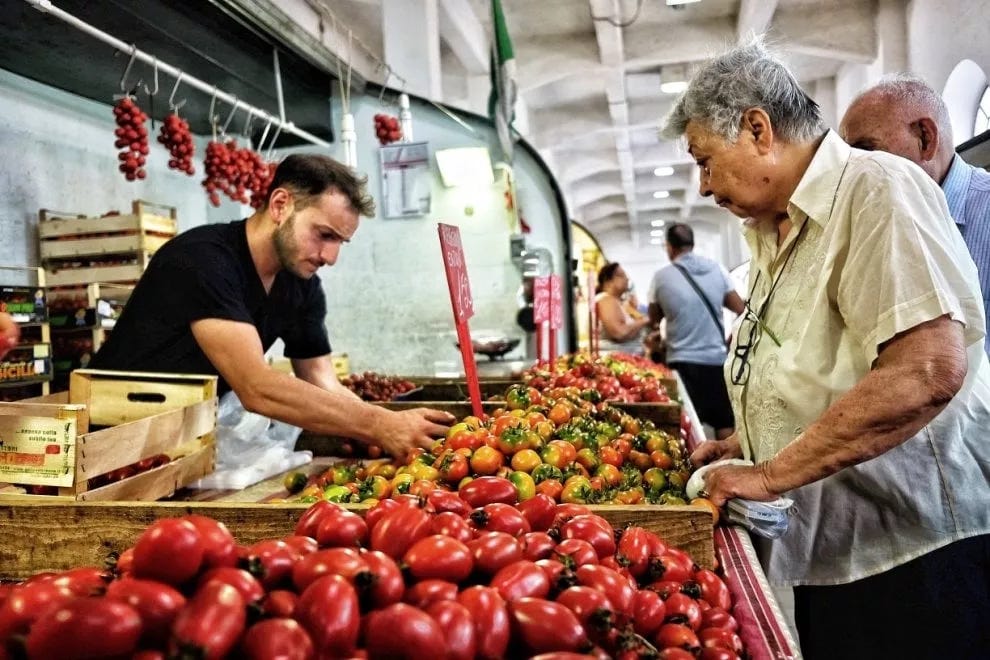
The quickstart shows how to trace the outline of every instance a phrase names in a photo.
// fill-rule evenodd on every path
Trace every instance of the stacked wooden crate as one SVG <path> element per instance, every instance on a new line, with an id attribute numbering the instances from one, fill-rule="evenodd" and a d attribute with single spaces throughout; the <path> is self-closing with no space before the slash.
<path id="1" fill-rule="evenodd" d="M 74 500 L 155 500 L 173 494 L 177 489 L 214 471 L 217 404 L 217 380 L 216 376 L 136 373 L 92 370 L 73 371 L 69 391 L 12 403 L 0 403 L 0 482 L 0 501 L 22 497 Z"/>
<path id="2" fill-rule="evenodd" d="M 73 369 L 85 367 L 104 341 L 116 318 L 154 253 L 177 233 L 176 208 L 135 200 L 129 214 L 112 213 L 101 217 L 91 217 L 41 210 L 39 216 L 39 255 L 49 289 L 49 309 L 55 334 L 54 347 L 56 389 L 64 389 L 68 383 L 68 374 Z"/>

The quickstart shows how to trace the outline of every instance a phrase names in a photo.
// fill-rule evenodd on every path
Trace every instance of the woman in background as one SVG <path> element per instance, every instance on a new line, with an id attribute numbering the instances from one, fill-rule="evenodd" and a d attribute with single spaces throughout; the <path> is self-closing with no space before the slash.
<path id="1" fill-rule="evenodd" d="M 611 262 L 602 267 L 598 274 L 598 283 L 595 301 L 599 321 L 598 330 L 600 339 L 599 348 L 602 353 L 623 352 L 633 354 L 643 354 L 642 338 L 643 330 L 649 323 L 648 317 L 633 318 L 625 308 L 622 297 L 629 289 L 629 280 L 619 263 Z"/>

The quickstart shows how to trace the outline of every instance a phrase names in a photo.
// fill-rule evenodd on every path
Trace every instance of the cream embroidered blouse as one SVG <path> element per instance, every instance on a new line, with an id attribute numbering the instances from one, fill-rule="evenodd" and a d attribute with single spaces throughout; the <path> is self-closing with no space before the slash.
<path id="1" fill-rule="evenodd" d="M 770 459 L 867 374 L 878 353 L 878 347 L 898 333 L 946 314 L 964 324 L 969 363 L 964 388 L 932 423 L 907 442 L 881 456 L 789 493 L 796 501 L 788 532 L 779 541 L 762 543 L 761 556 L 771 582 L 782 584 L 835 584 L 849 582 L 884 571 L 961 538 L 990 533 L 990 365 L 983 350 L 984 314 L 977 272 L 937 185 L 919 168 L 905 160 L 884 153 L 853 150 L 829 130 L 787 207 L 794 226 L 778 250 L 776 232 L 744 231 L 752 253 L 750 306 L 758 312 L 776 281 L 776 287 L 762 314 L 761 333 L 749 356 L 749 377 L 745 386 L 731 384 L 737 346 L 748 339 L 754 315 L 739 317 L 725 371 L 744 454 L 758 462 Z"/>

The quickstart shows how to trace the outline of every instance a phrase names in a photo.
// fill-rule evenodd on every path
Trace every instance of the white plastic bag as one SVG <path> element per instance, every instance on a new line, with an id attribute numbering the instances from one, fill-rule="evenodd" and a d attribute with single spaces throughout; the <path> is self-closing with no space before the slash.
<path id="1" fill-rule="evenodd" d="M 301 428 L 246 411 L 235 393 L 231 391 L 221 397 L 218 408 L 216 472 L 194 483 L 189 487 L 200 489 L 241 489 L 279 473 L 312 461 L 312 452 L 293 452 Z"/>

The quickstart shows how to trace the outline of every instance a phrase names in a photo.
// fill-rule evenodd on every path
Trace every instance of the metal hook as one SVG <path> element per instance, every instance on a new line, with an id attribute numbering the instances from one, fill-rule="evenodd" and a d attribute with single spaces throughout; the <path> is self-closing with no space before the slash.
<path id="1" fill-rule="evenodd" d="M 278 138 L 282 130 L 284 124 L 280 121 L 271 143 L 266 154 L 265 159 L 271 161 L 271 156 Z"/>
<path id="2" fill-rule="evenodd" d="M 274 120 L 270 117 L 263 131 L 260 139 L 257 146 L 257 150 L 259 154 L 262 152 L 263 146 L 267 137 L 271 127 Z"/>
<path id="3" fill-rule="evenodd" d="M 186 103 L 186 99 L 184 99 L 177 104 L 173 101 L 184 74 L 181 70 L 178 75 L 168 100 L 169 110 L 176 113 Z"/>
<path id="4" fill-rule="evenodd" d="M 157 94 L 159 90 L 159 86 L 158 63 L 157 57 L 153 57 L 153 67 L 154 87 L 154 91 L 150 90 L 147 84 L 144 85 L 145 93 L 150 96 L 153 96 Z"/>
<path id="5" fill-rule="evenodd" d="M 248 145 L 250 148 L 252 141 L 250 131 L 254 118 L 254 112 L 252 108 L 248 108 L 246 117 L 241 133 L 244 138 L 248 141 Z"/>
<path id="6" fill-rule="evenodd" d="M 131 52 L 130 59 L 126 67 L 120 80 L 120 91 L 126 94 L 127 92 L 126 80 L 130 72 L 136 57 L 137 48 L 135 44 L 131 44 Z"/>
<path id="7" fill-rule="evenodd" d="M 386 65 L 386 71 L 385 78 L 382 84 L 378 99 L 380 105 L 384 107 L 387 106 L 384 97 L 388 82 L 392 74 L 391 68 Z"/>
<path id="8" fill-rule="evenodd" d="M 210 104 L 209 115 L 209 119 L 215 131 L 218 118 L 215 114 L 215 107 L 218 89 L 214 86 Z"/>
<path id="9" fill-rule="evenodd" d="M 235 95 L 233 107 L 230 112 L 221 129 L 221 134 L 226 136 L 228 128 L 240 104 L 240 102 Z"/>

